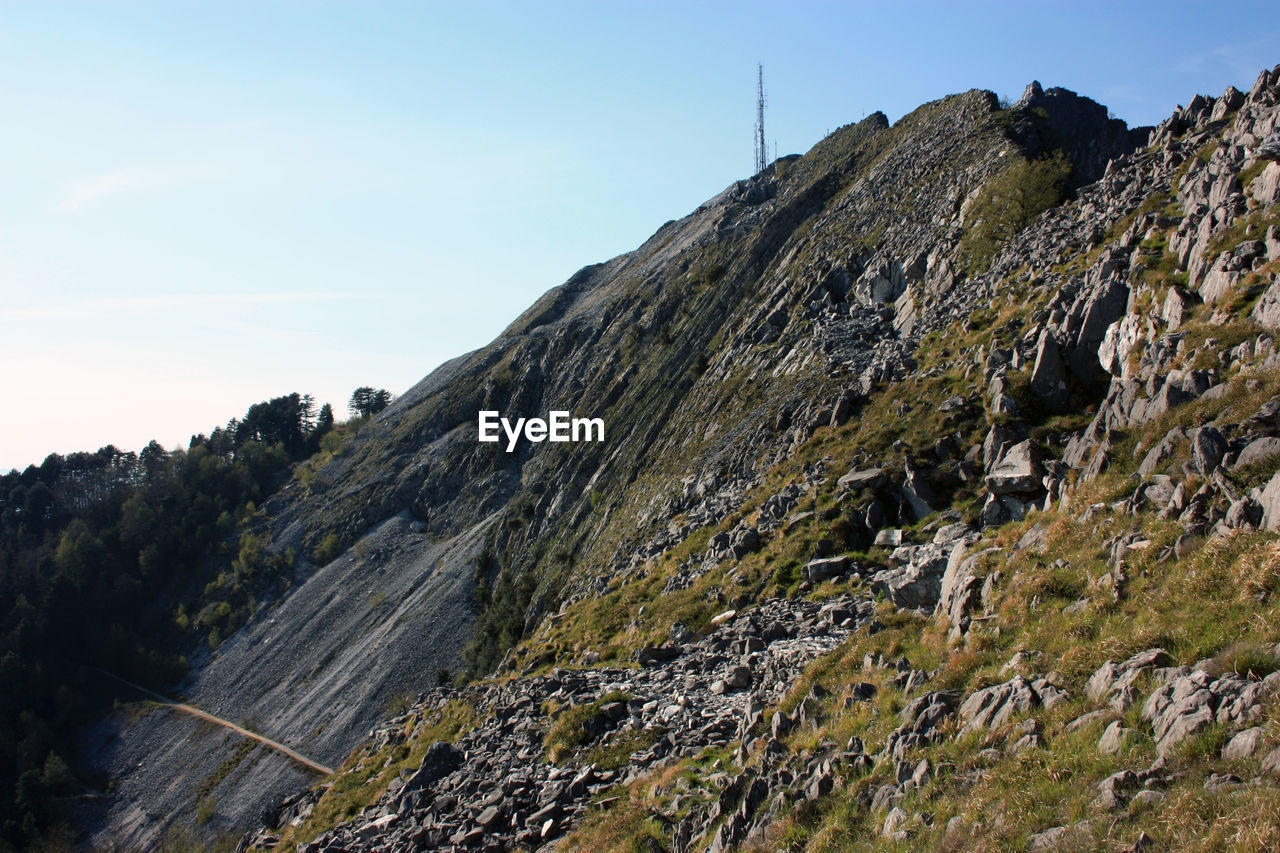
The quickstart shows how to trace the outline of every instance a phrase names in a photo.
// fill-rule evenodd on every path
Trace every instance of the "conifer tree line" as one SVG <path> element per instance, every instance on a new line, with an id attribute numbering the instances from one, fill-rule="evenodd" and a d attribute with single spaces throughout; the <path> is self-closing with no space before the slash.
<path id="1" fill-rule="evenodd" d="M 138 453 L 109 445 L 94 452 L 49 455 L 42 463 L 0 476 L 0 851 L 28 849 L 46 839 L 71 835 L 62 806 L 103 788 L 108 780 L 91 778 L 76 760 L 75 738 L 79 728 L 110 708 L 119 688 L 95 672 L 100 668 L 163 691 L 188 671 L 186 653 L 204 642 L 214 647 L 240 627 L 261 601 L 277 596 L 291 583 L 297 554 L 268 550 L 266 536 L 254 529 L 257 507 L 287 481 L 293 464 L 340 447 L 344 429 L 328 403 L 318 407 L 312 395 L 293 393 L 257 403 L 222 427 L 192 437 L 187 448 L 168 451 L 154 440 Z M 362 387 L 352 397 L 353 415 L 363 419 L 386 407 L 392 396 L 384 390 Z"/>

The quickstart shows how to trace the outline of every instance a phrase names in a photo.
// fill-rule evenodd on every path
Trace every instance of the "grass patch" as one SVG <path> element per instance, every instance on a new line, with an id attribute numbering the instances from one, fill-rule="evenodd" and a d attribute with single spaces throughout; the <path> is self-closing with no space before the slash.
<path id="1" fill-rule="evenodd" d="M 544 747 L 548 760 L 554 763 L 563 763 L 576 749 L 589 743 L 593 737 L 582 725 L 595 716 L 602 706 L 615 702 L 625 702 L 631 698 L 627 693 L 615 691 L 604 695 L 590 703 L 558 710 L 550 709 L 547 714 L 552 717 L 553 721 L 544 738 Z"/>

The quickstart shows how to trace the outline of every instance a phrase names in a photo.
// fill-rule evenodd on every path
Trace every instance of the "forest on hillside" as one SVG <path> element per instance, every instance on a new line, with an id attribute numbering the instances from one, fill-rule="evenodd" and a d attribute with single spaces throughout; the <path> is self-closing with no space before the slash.
<path id="1" fill-rule="evenodd" d="M 362 386 L 350 398 L 351 420 L 338 425 L 329 404 L 318 407 L 310 395 L 292 393 L 252 405 L 242 417 L 191 439 L 188 448 L 169 451 L 153 441 L 139 453 L 108 446 L 96 451 L 49 455 L 42 463 L 0 476 L 0 849 L 27 849 L 39 838 L 72 837 L 64 806 L 105 786 L 107 780 L 91 778 L 76 764 L 75 739 L 82 726 L 110 708 L 119 689 L 100 670 L 162 689 L 178 682 L 189 669 L 188 653 L 219 644 L 238 629 L 262 602 L 278 596 L 292 581 L 298 554 L 269 552 L 254 525 L 259 506 L 286 482 L 295 463 L 330 459 L 367 419 L 391 403 L 390 392 Z"/>

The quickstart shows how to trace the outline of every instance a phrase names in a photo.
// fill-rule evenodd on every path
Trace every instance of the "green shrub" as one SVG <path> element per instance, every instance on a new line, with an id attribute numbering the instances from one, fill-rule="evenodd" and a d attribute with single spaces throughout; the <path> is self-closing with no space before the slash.
<path id="1" fill-rule="evenodd" d="M 199 825 L 204 825 L 210 822 L 215 813 L 215 804 L 211 796 L 206 796 L 201 798 L 198 804 L 196 814 L 196 820 Z"/>
<path id="2" fill-rule="evenodd" d="M 325 536 L 313 555 L 313 559 L 316 564 L 321 566 L 326 565 L 340 555 L 344 550 L 338 535 L 331 533 Z"/>
<path id="3" fill-rule="evenodd" d="M 1067 181 L 1071 173 L 1070 163 L 1060 151 L 1052 157 L 1034 161 L 1016 157 L 1004 171 L 987 182 L 967 213 L 968 226 L 961 240 L 961 254 L 967 271 L 971 274 L 979 273 L 988 267 L 1003 243 L 1035 219 L 1044 211 L 1062 202 L 1067 196 Z"/>

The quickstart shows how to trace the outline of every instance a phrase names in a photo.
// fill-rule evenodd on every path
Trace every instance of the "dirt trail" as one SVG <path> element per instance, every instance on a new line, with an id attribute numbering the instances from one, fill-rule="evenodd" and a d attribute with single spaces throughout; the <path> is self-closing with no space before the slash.
<path id="1" fill-rule="evenodd" d="M 102 669 L 96 669 L 101 673 L 142 693 L 157 702 L 230 729 L 246 737 L 257 741 L 278 751 L 301 764 L 324 775 L 333 775 L 333 769 L 307 758 L 294 750 L 276 741 L 222 718 L 185 703 L 175 701 L 135 683 Z"/>

